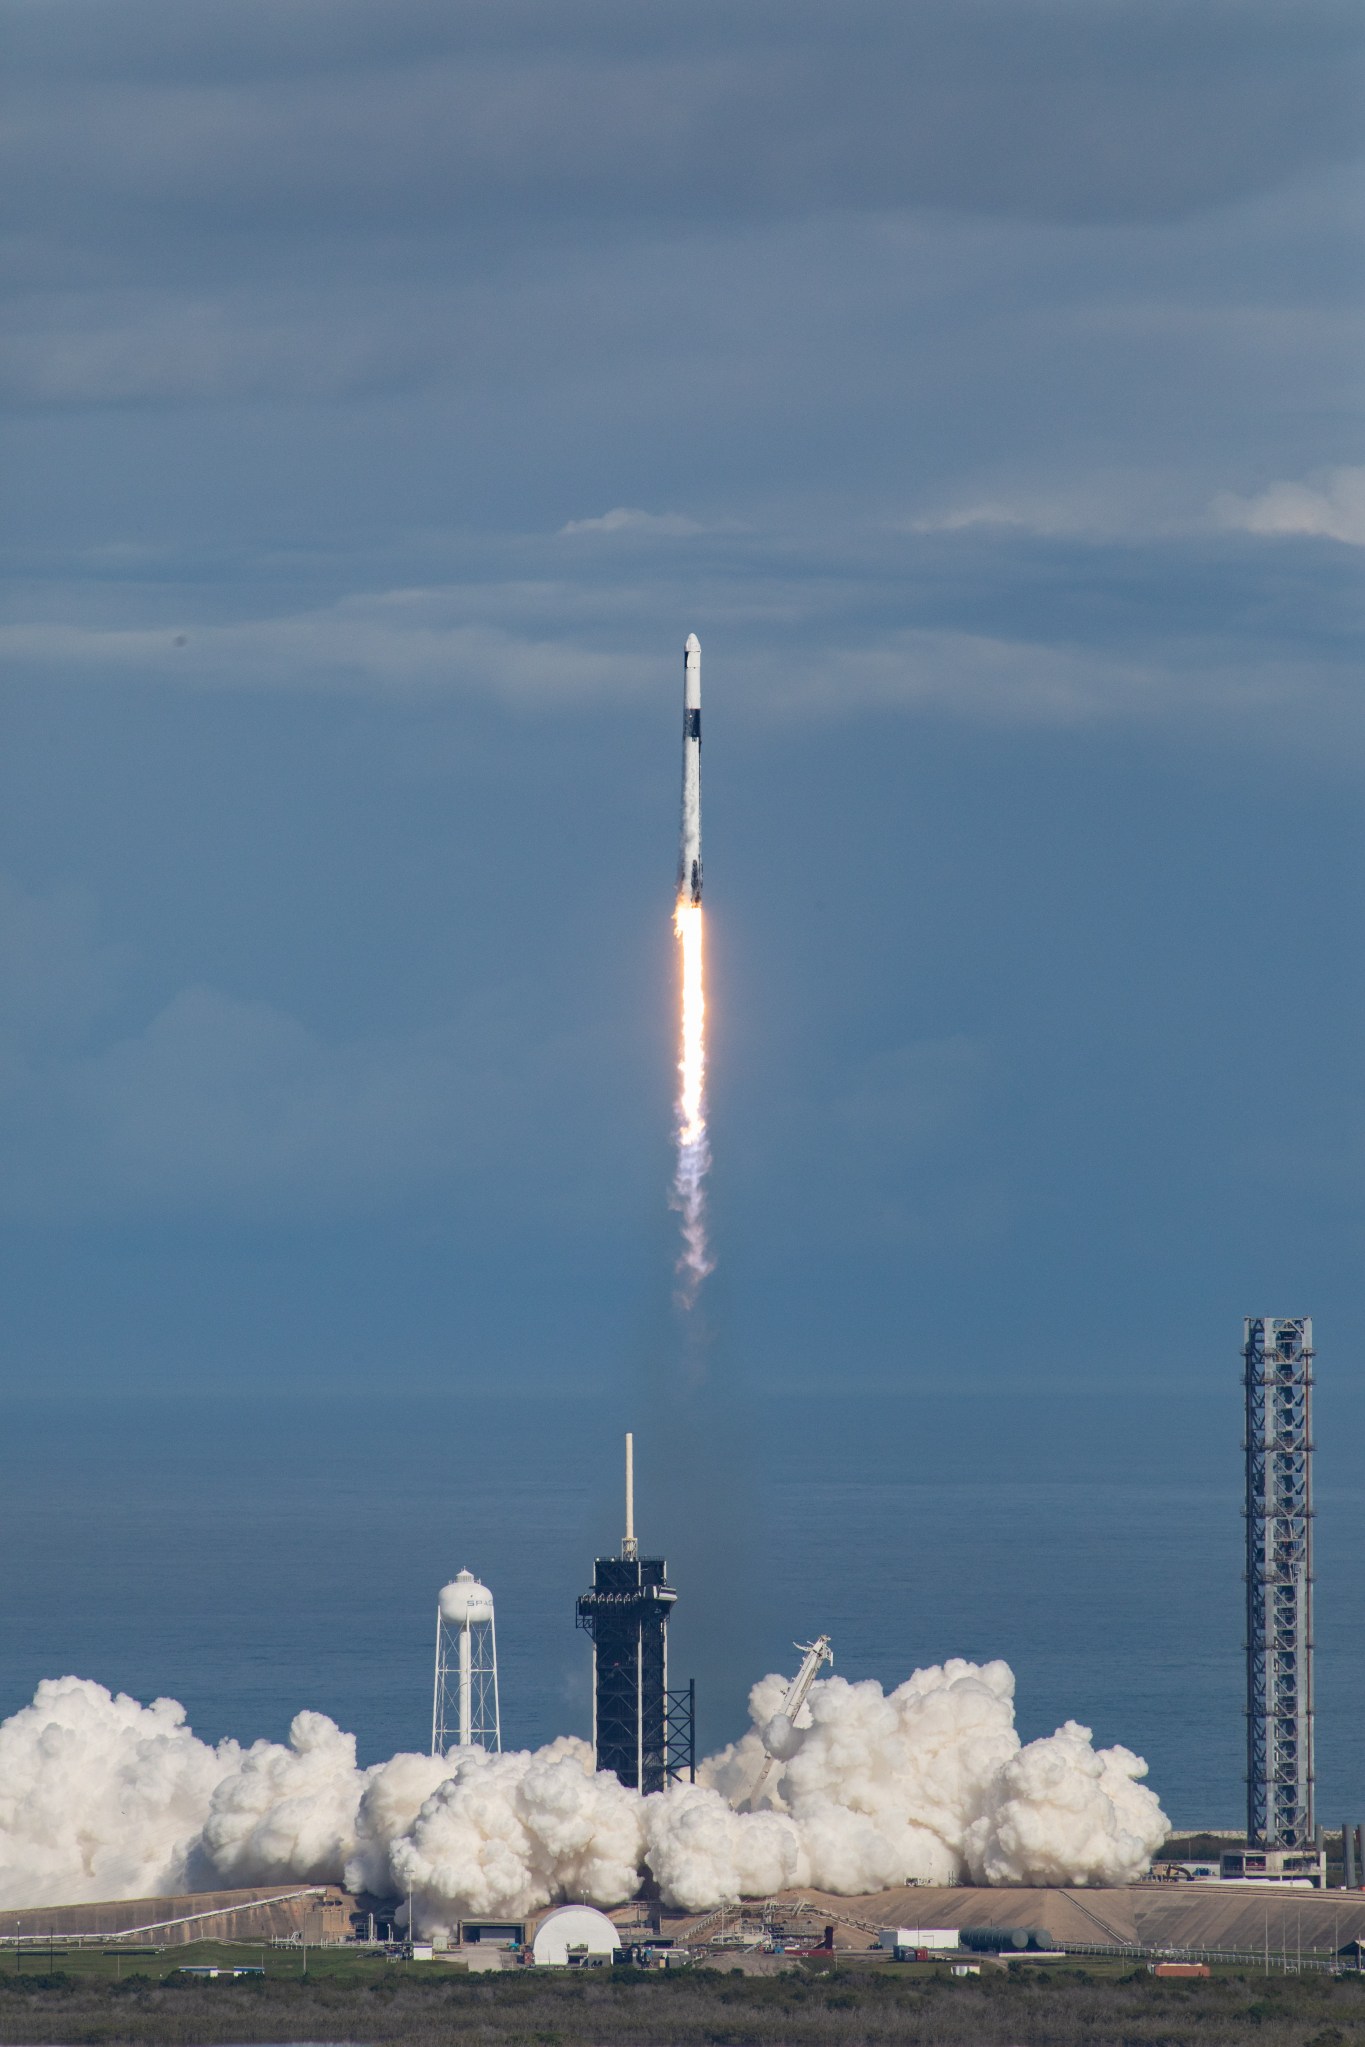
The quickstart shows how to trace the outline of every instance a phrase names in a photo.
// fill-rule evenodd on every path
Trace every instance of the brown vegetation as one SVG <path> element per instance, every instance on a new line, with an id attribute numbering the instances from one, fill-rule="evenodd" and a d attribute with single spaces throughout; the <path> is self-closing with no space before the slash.
<path id="1" fill-rule="evenodd" d="M 1144 1971 L 1102 1976 L 1087 1970 L 1027 1970 L 964 1980 L 887 1966 L 754 1980 L 704 1970 L 657 1975 L 594 1972 L 578 1977 L 519 1970 L 492 1977 L 394 1967 L 379 1975 L 203 1982 L 133 1976 L 111 1983 L 62 1972 L 0 1976 L 0 2041 L 31 2047 L 117 2047 L 217 2047 L 217 2043 L 349 2042 L 439 2047 L 464 2041 L 487 2047 L 855 2047 L 1185 2047 L 1365 2047 L 1365 1987 L 1355 1978 L 1222 1976 L 1207 1982 L 1160 1982 Z"/>

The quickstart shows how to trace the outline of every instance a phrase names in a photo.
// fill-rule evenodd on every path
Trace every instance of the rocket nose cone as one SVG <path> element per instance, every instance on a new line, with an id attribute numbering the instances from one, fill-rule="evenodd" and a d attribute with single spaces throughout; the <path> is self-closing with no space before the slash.
<path id="1" fill-rule="evenodd" d="M 685 644 L 685 652 L 690 655 L 700 653 L 700 643 L 698 637 L 693 633 L 687 637 Z"/>

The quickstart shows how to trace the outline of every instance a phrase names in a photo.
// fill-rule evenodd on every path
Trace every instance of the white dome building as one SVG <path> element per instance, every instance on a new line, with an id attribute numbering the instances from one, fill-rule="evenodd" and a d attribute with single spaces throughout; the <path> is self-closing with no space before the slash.
<path id="1" fill-rule="evenodd" d="M 610 1960 L 622 1945 L 617 1928 L 605 1914 L 587 1905 L 566 1905 L 551 1912 L 541 1924 L 532 1942 L 532 1960 L 535 1965 L 565 1967 Z"/>

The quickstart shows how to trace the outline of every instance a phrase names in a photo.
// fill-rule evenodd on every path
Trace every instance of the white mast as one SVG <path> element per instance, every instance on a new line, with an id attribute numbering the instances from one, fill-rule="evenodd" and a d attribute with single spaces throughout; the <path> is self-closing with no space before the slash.
<path id="1" fill-rule="evenodd" d="M 622 1549 L 622 1558 L 633 1559 L 639 1554 L 634 1525 L 634 1479 L 633 1434 L 628 1432 L 625 1437 L 625 1532 Z"/>

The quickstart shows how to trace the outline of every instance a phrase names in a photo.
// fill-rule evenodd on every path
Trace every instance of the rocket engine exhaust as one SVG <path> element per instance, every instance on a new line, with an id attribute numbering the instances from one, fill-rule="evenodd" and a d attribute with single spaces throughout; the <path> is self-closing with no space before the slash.
<path id="1" fill-rule="evenodd" d="M 707 1241 L 703 1184 L 710 1162 L 705 1110 L 705 1014 L 700 797 L 701 708 L 700 701 L 700 644 L 693 633 L 685 644 L 681 826 L 674 928 L 678 939 L 681 972 L 680 1005 L 679 1093 L 676 1108 L 677 1159 L 671 1201 L 681 1216 L 683 1245 L 677 1264 L 679 1305 L 690 1309 L 695 1303 L 700 1284 L 713 1267 Z"/>

